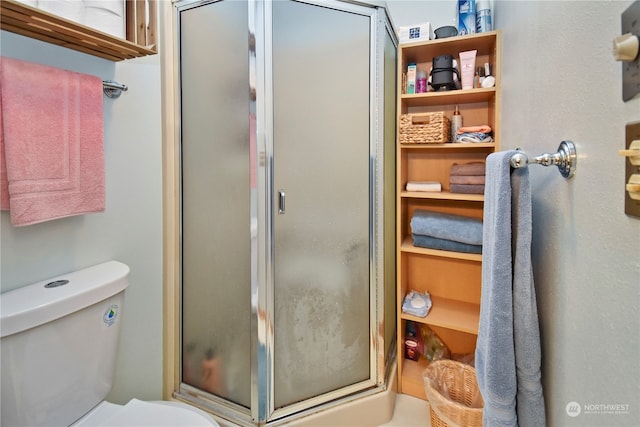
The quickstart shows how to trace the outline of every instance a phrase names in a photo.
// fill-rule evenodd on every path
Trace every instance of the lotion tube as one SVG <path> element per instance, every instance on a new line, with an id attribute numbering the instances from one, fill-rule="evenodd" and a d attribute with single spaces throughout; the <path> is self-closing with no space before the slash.
<path id="1" fill-rule="evenodd" d="M 461 79 L 462 89 L 473 89 L 473 83 L 475 67 L 477 50 L 472 50 L 470 51 L 460 52 L 461 74 Z"/>

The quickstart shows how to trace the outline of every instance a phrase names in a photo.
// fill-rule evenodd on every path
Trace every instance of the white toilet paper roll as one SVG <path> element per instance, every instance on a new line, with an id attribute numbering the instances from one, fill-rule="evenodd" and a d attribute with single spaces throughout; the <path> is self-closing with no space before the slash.
<path id="1" fill-rule="evenodd" d="M 124 16 L 124 3 L 120 2 L 122 7 L 120 10 L 114 7 L 115 2 L 111 1 L 88 1 L 85 8 L 84 15 L 84 25 L 106 33 L 116 37 L 126 38 Z M 93 7 L 94 3 L 110 3 L 108 9 L 101 6 Z"/>
<path id="2" fill-rule="evenodd" d="M 63 18 L 65 18 L 82 24 L 84 19 L 84 2 L 80 0 L 38 0 L 37 4 L 38 8 L 42 10 Z"/>
<path id="3" fill-rule="evenodd" d="M 23 3 L 29 6 L 31 6 L 35 8 L 36 8 L 39 6 L 37 5 L 38 1 L 36 0 L 17 0 L 18 2 Z"/>
<path id="4" fill-rule="evenodd" d="M 124 17 L 125 4 L 125 0 L 84 0 L 84 4 L 86 9 L 91 8 L 99 8 L 107 10 L 121 17 Z"/>

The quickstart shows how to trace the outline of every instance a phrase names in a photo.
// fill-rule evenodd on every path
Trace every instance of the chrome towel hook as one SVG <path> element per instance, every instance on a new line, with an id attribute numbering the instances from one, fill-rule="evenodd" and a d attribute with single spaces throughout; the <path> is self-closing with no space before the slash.
<path id="1" fill-rule="evenodd" d="M 577 155 L 575 146 L 572 141 L 565 140 L 561 142 L 556 153 L 546 153 L 531 159 L 523 152 L 518 148 L 518 152 L 512 155 L 510 161 L 511 167 L 515 169 L 525 167 L 530 164 L 539 164 L 545 166 L 549 166 L 554 165 L 558 167 L 559 171 L 563 177 L 569 179 L 575 175 L 577 164 Z"/>

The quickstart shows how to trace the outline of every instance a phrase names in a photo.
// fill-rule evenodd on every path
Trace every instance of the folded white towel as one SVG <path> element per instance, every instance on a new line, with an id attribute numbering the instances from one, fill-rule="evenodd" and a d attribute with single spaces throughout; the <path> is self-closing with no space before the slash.
<path id="1" fill-rule="evenodd" d="M 441 183 L 437 181 L 408 181 L 406 187 L 406 191 L 429 192 L 441 192 L 442 190 Z"/>

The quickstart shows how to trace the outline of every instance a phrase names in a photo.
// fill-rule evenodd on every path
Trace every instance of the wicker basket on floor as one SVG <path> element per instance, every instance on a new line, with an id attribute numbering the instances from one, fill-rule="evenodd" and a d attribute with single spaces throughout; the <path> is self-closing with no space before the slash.
<path id="1" fill-rule="evenodd" d="M 399 142 L 402 144 L 432 144 L 450 142 L 450 122 L 449 118 L 445 116 L 444 112 L 429 112 L 427 113 L 417 113 L 403 114 L 400 116 L 399 131 Z"/>
<path id="2" fill-rule="evenodd" d="M 424 382 L 427 399 L 430 405 L 431 427 L 482 427 L 483 401 L 478 387 L 474 368 L 466 364 L 450 360 L 439 360 L 430 364 L 424 371 Z"/>

